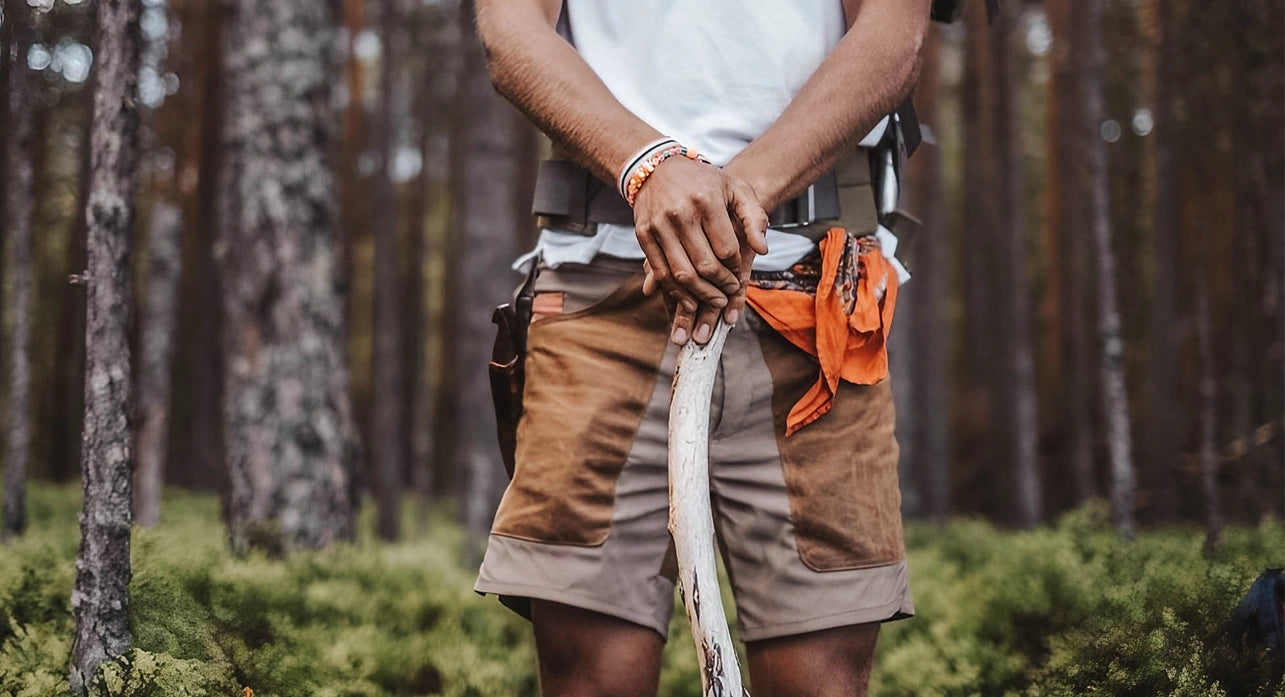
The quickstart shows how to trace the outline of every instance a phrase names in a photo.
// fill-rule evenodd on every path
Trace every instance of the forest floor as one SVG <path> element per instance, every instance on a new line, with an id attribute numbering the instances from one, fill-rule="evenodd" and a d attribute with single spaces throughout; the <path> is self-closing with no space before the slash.
<path id="1" fill-rule="evenodd" d="M 536 694 L 531 636 L 527 624 L 492 600 L 474 595 L 460 530 L 442 518 L 419 524 L 407 513 L 408 540 L 391 545 L 374 541 L 371 520 L 363 520 L 359 541 L 316 553 L 297 553 L 284 560 L 233 557 L 227 552 L 215 497 L 168 490 L 161 526 L 134 532 L 131 613 L 135 651 L 103 673 L 96 696 L 241 696 L 247 686 L 259 697 L 435 695 L 493 697 Z M 1254 660 L 1232 651 L 1225 626 L 1238 602 L 1263 568 L 1285 566 L 1285 534 L 1279 520 L 1227 531 L 1215 561 L 1202 558 L 1203 533 L 1193 527 L 1146 531 L 1131 545 L 1113 536 L 1100 504 L 1069 513 L 1052 526 L 1026 532 L 999 531 L 983 521 L 957 520 L 943 527 L 913 523 L 907 530 L 916 618 L 887 625 L 882 632 L 872 694 L 881 697 L 1200 696 L 1285 695 L 1285 687 L 1268 687 Z M 79 488 L 36 485 L 30 491 L 31 527 L 24 537 L 0 546 L 0 697 L 63 695 L 72 624 L 69 597 L 74 574 Z M 696 660 L 684 619 L 676 614 L 666 652 L 661 696 L 683 697 L 700 695 Z"/>

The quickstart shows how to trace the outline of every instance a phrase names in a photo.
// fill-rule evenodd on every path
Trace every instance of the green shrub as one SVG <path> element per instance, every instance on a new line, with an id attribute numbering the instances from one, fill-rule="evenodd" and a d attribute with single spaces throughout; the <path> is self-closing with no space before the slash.
<path id="1" fill-rule="evenodd" d="M 94 686 L 94 697 L 239 696 L 246 686 L 258 697 L 520 696 L 537 694 L 530 627 L 493 600 L 474 595 L 461 532 L 443 517 L 398 544 L 375 543 L 366 519 L 357 543 L 279 560 L 228 555 L 214 498 L 167 491 L 165 518 L 157 529 L 134 532 L 131 620 L 135 651 L 103 667 Z M 1263 567 L 1281 565 L 1285 542 L 1279 522 L 1229 531 L 1215 561 L 1201 558 L 1202 532 L 1193 528 L 1146 532 L 1134 543 L 1122 543 L 1111 532 L 1102 506 L 1089 506 L 1064 517 L 1052 527 L 1013 534 L 974 520 L 907 527 L 917 618 L 885 626 L 871 693 L 880 697 L 1065 697 L 1084 695 L 1203 697 L 1284 694 L 1253 663 L 1230 650 L 1224 627 L 1238 601 Z M 78 490 L 37 485 L 32 487 L 30 533 L 0 549 L 0 697 L 41 697 L 64 694 L 72 628 L 69 601 L 77 539 Z M 680 606 L 665 651 L 662 696 L 700 696 L 698 662 Z"/>

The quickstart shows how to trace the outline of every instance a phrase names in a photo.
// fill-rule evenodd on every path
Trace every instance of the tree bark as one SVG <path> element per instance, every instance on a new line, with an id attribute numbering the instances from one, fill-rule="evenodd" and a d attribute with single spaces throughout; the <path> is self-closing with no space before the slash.
<path id="1" fill-rule="evenodd" d="M 1199 367 L 1199 406 L 1200 420 L 1199 459 L 1201 486 L 1204 502 L 1206 525 L 1206 536 L 1203 550 L 1206 557 L 1212 558 L 1217 549 L 1221 537 L 1223 522 L 1217 478 L 1219 460 L 1217 450 L 1217 379 L 1214 359 L 1209 295 L 1210 291 L 1207 266 L 1196 264 L 1196 321 Z M 1201 256 L 1205 257 L 1209 252 L 1207 243 L 1201 243 Z"/>
<path id="2" fill-rule="evenodd" d="M 455 144 L 457 156 L 452 185 L 455 219 L 452 228 L 456 235 L 453 309 L 458 319 L 452 335 L 456 347 L 454 406 L 457 429 L 456 464 L 467 482 L 463 509 L 467 529 L 477 540 L 487 532 L 505 482 L 498 449 L 485 360 L 495 331 L 489 320 L 494 306 L 508 297 L 515 277 L 507 268 L 519 252 L 523 229 L 529 226 L 527 215 L 519 217 L 516 212 L 529 207 L 529 187 L 522 181 L 523 161 L 534 157 L 525 119 L 495 93 L 487 76 L 482 48 L 475 35 L 472 3 L 464 3 L 460 19 L 463 34 L 463 68 L 460 79 Z"/>
<path id="3" fill-rule="evenodd" d="M 170 401 L 170 369 L 177 309 L 177 292 L 181 261 L 180 248 L 181 210 L 173 204 L 161 201 L 153 207 L 148 235 L 148 275 L 141 325 L 138 392 L 140 415 L 135 441 L 137 462 L 134 497 L 134 518 L 141 527 L 153 527 L 159 522 L 161 498 L 167 442 Z"/>
<path id="4" fill-rule="evenodd" d="M 918 410 L 916 428 L 910 435 L 919 442 L 912 471 L 921 478 L 924 495 L 924 512 L 939 523 L 948 519 L 951 509 L 950 409 L 952 394 L 949 376 L 949 360 L 952 348 L 946 305 L 950 276 L 950 248 L 943 196 L 941 152 L 937 146 L 927 145 L 920 148 L 908 162 L 906 180 L 907 208 L 922 219 L 922 225 L 912 243 L 915 279 L 909 287 L 908 298 L 913 309 L 913 330 L 911 336 L 916 352 L 910 387 L 912 405 Z M 915 106 L 922 122 L 934 126 L 939 124 L 937 92 L 940 88 L 941 33 L 935 26 L 923 52 L 923 68 L 915 96 Z"/>
<path id="5" fill-rule="evenodd" d="M 1104 91 L 1105 53 L 1102 35 L 1105 0 L 1087 0 L 1088 13 L 1086 30 L 1085 115 L 1083 132 L 1090 187 L 1089 205 L 1093 243 L 1097 262 L 1096 277 L 1098 284 L 1098 330 L 1102 354 L 1100 372 L 1102 405 L 1108 449 L 1112 484 L 1112 510 L 1117 529 L 1124 539 L 1132 540 L 1135 533 L 1135 479 L 1124 368 L 1123 343 L 1117 297 L 1115 263 L 1112 238 L 1108 182 L 1108 156 L 1105 142 L 1097 131 L 1104 118 Z"/>
<path id="6" fill-rule="evenodd" d="M 353 535 L 353 506 L 347 486 L 353 439 L 343 348 L 344 320 L 337 278 L 334 199 L 335 189 L 329 161 L 331 138 L 330 88 L 335 32 L 330 3 L 293 0 L 269 3 L 233 0 L 230 4 L 224 55 L 226 85 L 217 256 L 222 271 L 225 367 L 223 408 L 230 488 L 228 504 L 230 542 L 235 551 L 259 546 L 275 553 L 292 548 L 316 548 Z"/>
<path id="7" fill-rule="evenodd" d="M 397 228 L 397 204 L 393 178 L 393 160 L 395 152 L 394 65 L 397 26 L 400 20 L 397 0 L 383 0 L 381 27 L 383 50 L 380 61 L 380 111 L 378 124 L 381 151 L 382 169 L 376 187 L 374 246 L 374 333 L 372 351 L 373 415 L 371 451 L 377 483 L 377 533 L 383 540 L 395 540 L 399 534 L 399 512 L 405 434 L 402 428 L 404 411 L 402 347 L 402 305 Z"/>
<path id="8" fill-rule="evenodd" d="M 30 448 L 30 363 L 29 359 L 32 222 L 34 187 L 32 153 L 34 80 L 26 62 L 26 55 L 33 36 L 31 11 L 24 0 L 5 0 L 4 15 L 6 19 L 7 111 L 6 155 L 8 176 L 4 183 L 4 216 L 6 231 L 3 281 L 8 290 L 4 307 L 9 317 L 7 416 L 3 512 L 3 524 L 0 528 L 0 539 L 22 534 L 26 527 L 26 473 Z"/>
<path id="9" fill-rule="evenodd" d="M 1081 39 L 1083 7 L 1075 0 L 1048 0 L 1046 7 L 1054 38 L 1047 110 L 1048 174 L 1046 184 L 1048 192 L 1048 220 L 1057 254 L 1063 267 L 1058 274 L 1058 323 L 1062 341 L 1058 384 L 1065 393 L 1060 401 L 1071 475 L 1074 485 L 1074 502 L 1083 502 L 1097 495 L 1093 464 L 1091 347 L 1088 339 L 1094 331 L 1086 324 L 1087 286 L 1085 279 L 1087 255 L 1083 234 L 1086 224 L 1081 203 L 1087 195 L 1085 180 L 1087 172 L 1080 159 L 1083 123 L 1080 66 Z"/>
<path id="10" fill-rule="evenodd" d="M 962 462 L 984 462 L 989 466 L 979 469 L 966 467 L 960 473 L 963 480 L 973 479 L 980 494 L 968 500 L 975 510 L 987 515 L 1008 517 L 1016 498 L 1005 474 L 1011 471 L 1004 435 L 1004 416 L 1000 410 L 1006 362 L 995 360 L 1002 297 L 998 291 L 995 265 L 1001 261 L 1002 236 L 1002 204 L 995 188 L 1001 177 L 995 129 L 991 121 L 997 110 L 997 68 L 990 45 L 995 39 L 986 23 L 986 13 L 980 3 L 966 3 L 963 51 L 965 62 L 960 90 L 963 150 L 963 222 L 958 249 L 963 265 L 961 283 L 964 302 L 964 344 L 961 351 L 965 368 L 961 382 L 960 437 L 972 450 Z"/>
<path id="11" fill-rule="evenodd" d="M 408 278 L 407 345 L 408 385 L 409 389 L 410 479 L 421 501 L 420 518 L 425 521 L 431 500 L 439 494 L 439 483 L 434 476 L 434 462 L 438 454 L 437 426 L 440 387 L 443 373 L 442 349 L 445 344 L 443 325 L 446 259 L 442 247 L 447 225 L 447 188 L 450 172 L 449 110 L 458 66 L 452 49 L 458 45 L 459 26 L 454 13 L 459 9 L 453 5 L 423 9 L 416 25 L 418 31 L 413 43 L 421 48 L 419 79 L 421 88 L 413 106 L 423 164 L 413 190 L 408 218 L 411 240 L 411 271 Z"/>
<path id="12" fill-rule="evenodd" d="M 222 115 L 222 44 L 224 16 L 222 3 L 195 1 L 175 6 L 180 26 L 192 29 L 180 43 L 191 55 L 179 55 L 192 68 L 184 73 L 188 87 L 170 99 L 180 100 L 187 123 L 179 160 L 179 187 L 184 195 L 180 301 L 175 352 L 166 481 L 183 486 L 204 489 L 227 489 L 222 422 L 223 357 L 220 346 L 221 313 L 210 309 L 219 307 L 222 298 L 214 254 L 218 214 L 217 205 L 221 159 L 219 144 Z"/>
<path id="13" fill-rule="evenodd" d="M 1029 528 L 1043 520 L 1043 498 L 1037 448 L 1038 420 L 1030 326 L 1030 292 L 1027 274 L 1027 234 L 1021 144 L 1020 92 L 1025 80 L 1026 62 L 1021 54 L 1019 25 L 1021 8 L 1010 3 L 1005 5 L 1001 19 L 991 28 L 994 33 L 991 45 L 996 76 L 995 111 L 991 117 L 999 156 L 1002 209 L 1000 217 L 1003 233 L 1002 262 L 997 270 L 1004 292 L 1007 331 L 1005 336 L 1007 367 L 998 387 L 1005 392 L 1008 442 L 1020 523 Z"/>
<path id="14" fill-rule="evenodd" d="M 1143 30 L 1148 40 L 1145 55 L 1148 93 L 1153 122 L 1153 135 L 1149 140 L 1150 200 L 1153 266 L 1152 299 L 1146 383 L 1147 417 L 1144 430 L 1145 468 L 1152 473 L 1156 514 L 1163 520 L 1173 519 L 1177 510 L 1178 455 L 1181 441 L 1173 435 L 1182 432 L 1182 403 L 1178 390 L 1180 383 L 1177 346 L 1182 344 L 1178 324 L 1179 270 L 1177 243 L 1177 181 L 1172 152 L 1175 136 L 1172 109 L 1174 71 L 1170 51 L 1172 45 L 1171 4 L 1168 0 L 1145 0 L 1141 3 Z"/>
<path id="15" fill-rule="evenodd" d="M 127 330 L 130 320 L 128 247 L 134 215 L 133 202 L 139 115 L 136 100 L 141 48 L 138 24 L 142 0 L 120 0 L 97 5 L 96 78 L 91 136 L 91 182 L 87 207 L 88 251 L 85 415 L 82 442 L 83 511 L 80 517 L 81 537 L 71 602 L 75 623 L 69 681 L 73 694 L 85 695 L 99 663 L 127 652 L 131 641 L 128 620 L 128 588 L 131 576 L 130 558 L 131 498 L 133 461 L 130 423 L 131 369 Z"/>

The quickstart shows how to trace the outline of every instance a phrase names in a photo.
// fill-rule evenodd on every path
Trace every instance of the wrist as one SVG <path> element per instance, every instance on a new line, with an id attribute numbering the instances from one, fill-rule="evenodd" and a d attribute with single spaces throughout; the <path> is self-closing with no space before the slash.
<path id="1" fill-rule="evenodd" d="M 768 174 L 764 174 L 761 169 L 756 169 L 740 158 L 734 158 L 723 170 L 728 177 L 738 180 L 750 188 L 757 198 L 760 205 L 768 212 L 774 209 L 781 204 L 778 200 L 779 187 L 774 187 Z"/>
<path id="2" fill-rule="evenodd" d="M 694 148 L 683 145 L 671 138 L 665 138 L 650 143 L 635 154 L 623 167 L 617 180 L 618 191 L 632 207 L 635 202 L 638 194 L 659 165 L 672 157 L 683 157 L 707 164 L 711 163 Z"/>

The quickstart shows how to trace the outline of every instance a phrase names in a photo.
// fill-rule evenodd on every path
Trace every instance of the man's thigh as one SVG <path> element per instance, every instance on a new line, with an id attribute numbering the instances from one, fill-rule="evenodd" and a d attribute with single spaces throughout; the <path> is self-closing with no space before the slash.
<path id="1" fill-rule="evenodd" d="M 866 697 L 868 688 L 880 623 L 868 623 L 749 643 L 746 648 L 753 697 Z"/>

